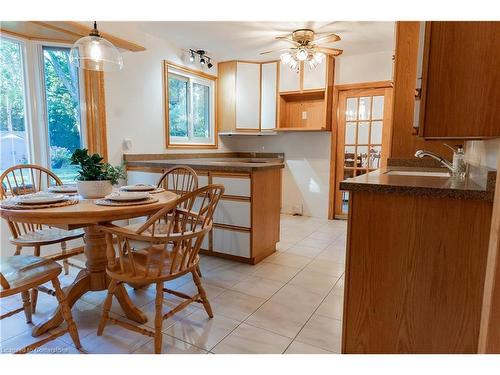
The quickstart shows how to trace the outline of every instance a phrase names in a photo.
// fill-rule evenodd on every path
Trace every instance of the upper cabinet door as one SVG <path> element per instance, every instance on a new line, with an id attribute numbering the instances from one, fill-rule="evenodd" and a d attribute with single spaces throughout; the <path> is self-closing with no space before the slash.
<path id="1" fill-rule="evenodd" d="M 307 62 L 303 66 L 303 90 L 325 89 L 326 87 L 327 59 L 326 57 L 319 65 L 311 69 Z"/>
<path id="2" fill-rule="evenodd" d="M 419 134 L 425 138 L 435 139 L 452 138 L 480 138 L 500 136 L 500 112 L 498 108 L 500 101 L 500 22 L 433 22 L 426 22 L 425 41 L 423 53 L 422 87 L 420 109 L 420 119 Z"/>
<path id="3" fill-rule="evenodd" d="M 300 73 L 295 71 L 291 69 L 286 65 L 280 63 L 279 72 L 279 93 L 294 91 L 301 91 L 300 82 Z"/>
<path id="4" fill-rule="evenodd" d="M 261 128 L 263 130 L 276 128 L 277 91 L 277 72 L 278 66 L 276 61 L 275 62 L 262 64 L 261 94 Z"/>
<path id="5" fill-rule="evenodd" d="M 260 105 L 260 64 L 252 63 L 246 63 L 238 62 L 236 69 L 236 129 L 244 129 L 259 130 Z"/>

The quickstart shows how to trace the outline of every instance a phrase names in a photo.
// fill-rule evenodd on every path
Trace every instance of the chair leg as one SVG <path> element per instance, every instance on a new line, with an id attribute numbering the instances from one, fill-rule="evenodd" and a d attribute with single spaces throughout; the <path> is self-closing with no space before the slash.
<path id="1" fill-rule="evenodd" d="M 213 314 L 211 306 L 209 302 L 205 291 L 201 284 L 201 281 L 199 276 L 196 270 L 195 270 L 191 272 L 192 274 L 193 280 L 197 288 L 204 307 L 207 313 L 210 318 L 213 318 Z"/>
<path id="2" fill-rule="evenodd" d="M 31 289 L 31 309 L 33 314 L 37 313 L 36 312 L 36 308 L 38 295 L 38 291 L 35 287 L 34 289 Z M 40 246 L 35 246 L 34 251 L 34 255 L 36 256 L 40 256 Z"/>
<path id="3" fill-rule="evenodd" d="M 69 273 L 69 262 L 67 258 L 63 260 L 63 263 L 64 275 L 68 275 Z M 64 241 L 60 243 L 61 249 L 61 253 L 65 255 L 67 252 L 67 243 Z"/>
<path id="4" fill-rule="evenodd" d="M 22 299 L 24 312 L 26 319 L 27 324 L 32 322 L 32 315 L 30 297 L 30 292 L 27 290 L 21 292 Z"/>
<path id="5" fill-rule="evenodd" d="M 160 282 L 156 284 L 155 312 L 155 329 L 154 346 L 155 354 L 160 354 L 162 349 L 162 334 L 163 312 L 163 283 Z"/>
<path id="6" fill-rule="evenodd" d="M 16 249 L 14 255 L 15 256 L 19 255 L 21 254 L 22 246 L 18 245 L 16 245 Z"/>
<path id="7" fill-rule="evenodd" d="M 71 310 L 68 305 L 66 297 L 64 293 L 61 288 L 60 283 L 57 277 L 52 280 L 52 284 L 55 290 L 56 297 L 61 307 L 61 311 L 64 319 L 68 326 L 68 331 L 74 344 L 77 349 L 81 349 L 81 345 L 76 325 L 72 317 Z"/>
<path id="8" fill-rule="evenodd" d="M 200 268 L 199 263 L 196 267 L 196 271 L 201 279 L 202 276 L 201 270 Z"/>
<path id="9" fill-rule="evenodd" d="M 100 322 L 98 328 L 97 333 L 98 337 L 102 335 L 106 324 L 109 317 L 109 312 L 112 304 L 112 300 L 115 290 L 116 290 L 117 282 L 116 280 L 112 279 L 108 287 L 108 293 L 105 302 L 104 301 L 103 311 Z"/>

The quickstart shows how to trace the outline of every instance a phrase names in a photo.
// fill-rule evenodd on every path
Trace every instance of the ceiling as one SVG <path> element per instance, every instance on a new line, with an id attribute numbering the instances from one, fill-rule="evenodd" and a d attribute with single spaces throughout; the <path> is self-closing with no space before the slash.
<path id="1" fill-rule="evenodd" d="M 394 50 L 394 22 L 356 22 L 352 21 L 312 22 L 231 22 L 162 21 L 160 22 L 126 22 L 141 32 L 159 38 L 167 40 L 181 49 L 204 49 L 215 60 L 220 61 L 232 59 L 263 61 L 278 58 L 280 54 L 279 52 L 267 55 L 261 57 L 260 52 L 289 47 L 289 43 L 274 40 L 275 37 L 285 35 L 298 28 L 311 28 L 317 33 L 337 33 L 343 40 L 327 45 L 343 49 L 345 55 L 355 55 L 365 53 Z"/>

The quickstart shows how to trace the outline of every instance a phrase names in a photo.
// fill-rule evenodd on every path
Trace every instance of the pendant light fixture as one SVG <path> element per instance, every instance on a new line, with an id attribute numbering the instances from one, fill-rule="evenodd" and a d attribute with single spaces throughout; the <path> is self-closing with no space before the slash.
<path id="1" fill-rule="evenodd" d="M 97 71 L 114 71 L 121 70 L 123 66 L 123 62 L 121 54 L 115 46 L 107 40 L 101 37 L 97 28 L 97 24 L 94 20 L 94 27 L 91 31 L 89 36 L 83 37 L 76 41 L 70 51 L 70 63 L 82 69 Z"/>

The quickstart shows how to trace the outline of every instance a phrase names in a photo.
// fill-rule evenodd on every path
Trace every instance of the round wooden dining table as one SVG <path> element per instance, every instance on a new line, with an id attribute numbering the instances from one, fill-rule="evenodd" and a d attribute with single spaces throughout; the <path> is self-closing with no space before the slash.
<path id="1" fill-rule="evenodd" d="M 98 224 L 108 222 L 150 215 L 167 205 L 175 206 L 175 202 L 178 196 L 172 192 L 166 191 L 152 195 L 159 201 L 147 204 L 127 206 L 108 206 L 96 205 L 93 200 L 82 199 L 76 204 L 60 207 L 33 209 L 6 209 L 0 208 L 0 217 L 13 222 L 43 224 L 68 230 L 80 228 L 84 228 L 84 253 L 86 257 L 85 269 L 80 271 L 72 284 L 67 287 L 65 291 L 70 307 L 83 295 L 88 292 L 106 290 L 109 284 L 106 272 L 106 245 L 104 233 L 98 229 Z M 121 285 L 115 294 L 124 312 L 128 318 L 140 323 L 144 323 L 148 320 L 145 315 L 133 305 L 123 285 Z M 34 327 L 32 336 L 38 336 L 60 325 L 64 321 L 59 307 L 50 318 Z"/>

